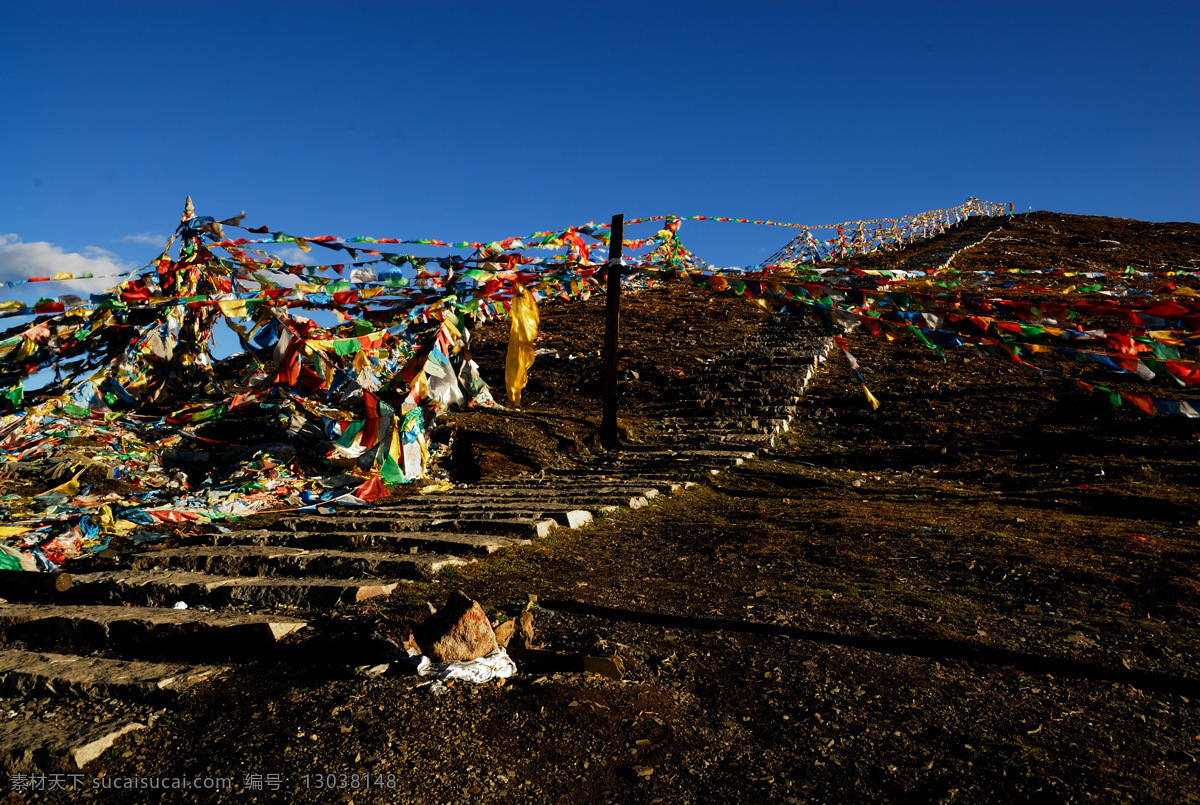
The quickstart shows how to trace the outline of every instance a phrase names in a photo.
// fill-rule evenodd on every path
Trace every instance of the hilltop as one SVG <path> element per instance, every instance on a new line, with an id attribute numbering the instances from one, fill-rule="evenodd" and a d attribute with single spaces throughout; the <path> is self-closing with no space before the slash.
<path id="1" fill-rule="evenodd" d="M 1200 617 L 1200 505 L 1195 498 L 1198 419 L 1147 414 L 1079 385 L 1200 403 L 1193 386 L 1154 384 L 1048 351 L 1029 360 L 1068 379 L 1037 375 L 1007 359 L 965 348 L 934 350 L 905 334 L 892 341 L 857 327 L 846 342 L 880 408 L 873 410 L 848 362 L 835 350 L 813 379 L 795 421 L 771 452 L 684 494 L 458 568 L 377 603 L 333 614 L 310 630 L 309 646 L 340 649 L 375 638 L 403 639 L 432 603 L 459 587 L 498 614 L 515 612 L 536 594 L 535 622 L 547 649 L 621 657 L 624 681 L 564 673 L 525 674 L 500 687 L 459 685 L 437 698 L 409 678 L 331 679 L 327 667 L 277 660 L 195 694 L 176 718 L 96 762 L 105 775 L 281 773 L 293 788 L 250 801 L 331 801 L 329 791 L 298 785 L 304 775 L 364 771 L 399 774 L 402 789 L 338 789 L 334 801 L 373 802 L 1183 802 L 1200 800 L 1197 778 Z M 834 284 L 893 291 L 1060 304 L 1187 298 L 1200 287 L 1200 225 L 1037 213 L 1012 217 L 936 277 L 883 277 L 970 234 L 965 226 L 900 252 L 848 260 Z M 543 305 L 538 355 L 520 412 L 477 410 L 443 417 L 438 436 L 453 439 L 445 468 L 459 483 L 602 465 L 608 454 L 596 439 L 603 298 Z M 622 428 L 627 445 L 653 445 L 665 439 L 663 421 L 702 364 L 756 330 L 770 313 L 742 298 L 676 284 L 630 293 L 622 310 Z M 473 354 L 486 380 L 502 388 L 506 326 L 493 324 L 473 333 Z"/>

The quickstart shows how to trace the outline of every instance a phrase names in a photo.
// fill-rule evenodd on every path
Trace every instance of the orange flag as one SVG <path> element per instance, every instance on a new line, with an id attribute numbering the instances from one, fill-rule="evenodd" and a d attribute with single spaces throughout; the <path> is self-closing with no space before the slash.
<path id="1" fill-rule="evenodd" d="M 520 407 L 522 390 L 526 386 L 528 378 L 528 370 L 534 361 L 535 351 L 534 343 L 537 335 L 539 316 L 537 305 L 532 295 L 518 282 L 513 280 L 514 292 L 510 309 L 511 325 L 506 364 L 505 381 L 508 398 L 512 405 Z"/>

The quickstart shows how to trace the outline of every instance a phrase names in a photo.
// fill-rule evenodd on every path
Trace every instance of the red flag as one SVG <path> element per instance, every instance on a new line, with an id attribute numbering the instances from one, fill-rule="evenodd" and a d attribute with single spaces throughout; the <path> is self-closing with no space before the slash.
<path id="1" fill-rule="evenodd" d="M 354 495 L 364 501 L 368 502 L 373 502 L 387 495 L 388 490 L 386 485 L 379 476 L 373 476 L 354 490 Z"/>
<path id="2" fill-rule="evenodd" d="M 1153 402 L 1152 398 L 1144 395 L 1132 394 L 1121 392 L 1121 398 L 1130 403 L 1148 415 L 1152 416 L 1157 414 L 1157 410 Z"/>

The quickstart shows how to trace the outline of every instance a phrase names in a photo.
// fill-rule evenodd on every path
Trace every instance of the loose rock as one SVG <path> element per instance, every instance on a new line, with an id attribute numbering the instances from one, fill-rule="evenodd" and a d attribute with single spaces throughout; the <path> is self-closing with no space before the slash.
<path id="1" fill-rule="evenodd" d="M 497 648 L 496 637 L 489 620 L 481 605 L 460 591 L 455 591 L 444 606 L 426 620 L 416 631 L 416 639 L 422 653 L 439 662 L 454 660 L 461 661 L 473 660 L 490 653 Z"/>

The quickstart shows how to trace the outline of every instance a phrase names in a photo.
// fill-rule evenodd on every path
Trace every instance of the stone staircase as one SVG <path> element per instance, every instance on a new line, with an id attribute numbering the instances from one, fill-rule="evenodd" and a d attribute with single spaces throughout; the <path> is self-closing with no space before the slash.
<path id="1" fill-rule="evenodd" d="M 592 467 L 569 472 L 554 472 L 456 488 L 359 511 L 340 510 L 330 515 L 300 513 L 277 521 L 271 528 L 222 533 L 201 544 L 165 550 L 145 550 L 124 556 L 118 569 L 78 574 L 68 591 L 32 602 L 0 602 L 0 769 L 74 770 L 98 756 L 122 736 L 150 725 L 184 690 L 236 670 L 249 657 L 277 654 L 288 637 L 307 627 L 310 614 L 387 596 L 404 584 L 494 552 L 530 544 L 557 529 L 585 526 L 598 514 L 642 507 L 761 454 L 788 428 L 809 379 L 831 346 L 815 326 L 786 315 L 776 316 L 745 341 L 712 360 L 676 403 L 662 409 L 657 443 L 623 446 Z"/>
<path id="2" fill-rule="evenodd" d="M 677 462 L 685 462 L 711 473 L 771 449 L 777 436 L 788 431 L 809 381 L 834 344 L 818 325 L 786 314 L 776 314 L 767 325 L 735 347 L 724 352 L 710 362 L 689 393 L 680 395 L 681 401 L 663 408 L 663 441 L 674 448 Z"/>
<path id="3" fill-rule="evenodd" d="M 910 258 L 900 268 L 905 271 L 915 271 L 936 272 L 946 269 L 958 254 L 981 243 L 994 232 L 1004 227 L 1008 219 L 1004 216 L 983 217 L 973 217 L 951 228 L 966 232 L 941 245 Z"/>

